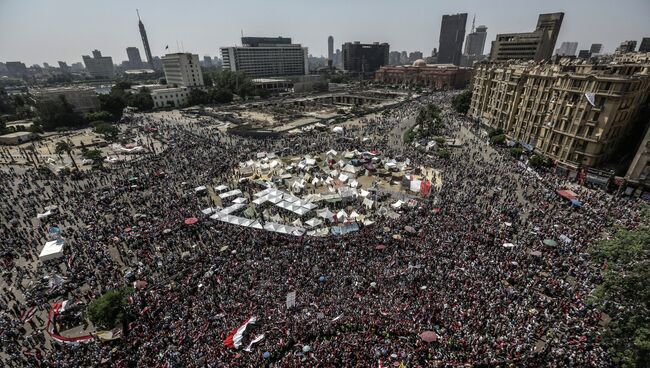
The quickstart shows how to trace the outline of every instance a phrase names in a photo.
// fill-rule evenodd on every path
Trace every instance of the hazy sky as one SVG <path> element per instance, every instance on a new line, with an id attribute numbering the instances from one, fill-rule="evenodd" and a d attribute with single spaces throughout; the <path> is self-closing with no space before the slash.
<path id="1" fill-rule="evenodd" d="M 391 50 L 421 51 L 427 56 L 438 43 L 441 15 L 468 12 L 467 33 L 471 26 L 471 19 L 476 13 L 476 24 L 489 27 L 485 53 L 489 51 L 489 43 L 499 33 L 533 31 L 539 13 L 563 11 L 565 16 L 556 48 L 563 41 L 578 41 L 578 49 L 588 48 L 591 43 L 603 43 L 605 52 L 613 51 L 622 40 L 650 37 L 650 0 L 444 0 L 241 0 L 237 1 L 151 0 L 0 0 L 0 61 L 22 61 L 29 65 L 44 62 L 55 64 L 59 60 L 71 62 L 81 61 L 81 56 L 97 48 L 118 64 L 126 58 L 126 46 L 137 46 L 145 59 L 134 9 L 138 8 L 147 30 L 152 53 L 160 56 L 168 43 L 170 51 L 177 51 L 177 40 L 186 52 L 215 56 L 219 54 L 219 47 L 239 44 L 242 29 L 246 36 L 286 36 L 309 48 L 309 54 L 326 55 L 328 34 L 334 37 L 336 50 L 346 41 L 389 42 Z"/>

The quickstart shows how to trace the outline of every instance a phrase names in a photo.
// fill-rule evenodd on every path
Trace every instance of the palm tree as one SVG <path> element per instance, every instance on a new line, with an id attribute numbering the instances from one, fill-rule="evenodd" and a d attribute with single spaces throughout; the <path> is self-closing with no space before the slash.
<path id="1" fill-rule="evenodd" d="M 72 147 L 69 143 L 61 141 L 56 144 L 55 148 L 55 152 L 60 155 L 61 153 L 66 152 L 69 156 L 76 170 L 78 171 L 79 169 L 72 155 L 72 151 L 73 149 Z"/>

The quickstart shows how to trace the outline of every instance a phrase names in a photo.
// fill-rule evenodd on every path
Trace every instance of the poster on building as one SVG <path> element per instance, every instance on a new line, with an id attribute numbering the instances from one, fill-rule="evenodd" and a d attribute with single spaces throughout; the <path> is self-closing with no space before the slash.
<path id="1" fill-rule="evenodd" d="M 291 309 L 291 308 L 295 307 L 296 292 L 294 291 L 287 293 L 286 298 L 286 305 L 287 309 Z"/>

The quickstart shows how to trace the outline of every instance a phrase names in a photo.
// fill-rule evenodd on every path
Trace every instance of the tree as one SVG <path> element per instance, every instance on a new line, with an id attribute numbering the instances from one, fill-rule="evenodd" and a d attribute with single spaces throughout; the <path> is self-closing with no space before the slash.
<path id="1" fill-rule="evenodd" d="M 92 112 L 84 114 L 83 116 L 86 121 L 86 122 L 90 123 L 98 121 L 111 121 L 113 117 L 111 113 L 107 111 L 100 111 L 96 112 Z"/>
<path id="2" fill-rule="evenodd" d="M 190 105 L 202 105 L 209 104 L 211 101 L 210 95 L 206 92 L 202 90 L 198 89 L 192 89 L 189 94 L 188 103 Z"/>
<path id="3" fill-rule="evenodd" d="M 461 93 L 455 96 L 452 100 L 452 105 L 457 112 L 462 114 L 466 114 L 469 109 L 472 97 L 472 90 L 466 90 Z"/>
<path id="4" fill-rule="evenodd" d="M 533 155 L 529 160 L 529 164 L 531 167 L 538 168 L 548 166 L 550 165 L 549 161 L 545 157 L 538 155 Z"/>
<path id="5" fill-rule="evenodd" d="M 113 328 L 116 324 L 125 322 L 127 318 L 127 313 L 126 309 L 128 296 L 133 293 L 133 289 L 129 287 L 123 287 L 111 290 L 91 302 L 86 309 L 86 314 L 90 321 L 102 328 L 109 329 Z"/>
<path id="6" fill-rule="evenodd" d="M 640 226 L 633 230 L 618 229 L 611 238 L 602 240 L 591 246 L 589 250 L 595 266 L 603 269 L 602 280 L 593 293 L 589 301 L 613 319 L 606 327 L 603 336 L 603 342 L 608 349 L 615 364 L 622 367 L 650 367 L 650 282 L 650 213 L 650 207 L 645 205 Z"/>
<path id="7" fill-rule="evenodd" d="M 37 116 L 44 130 L 54 130 L 63 127 L 80 127 L 84 122 L 83 118 L 78 114 L 74 112 L 72 106 L 65 100 L 64 96 L 59 96 L 60 98 L 56 100 L 48 100 L 39 102 L 36 107 L 37 109 Z"/>
<path id="8" fill-rule="evenodd" d="M 96 149 L 92 149 L 94 150 L 86 150 L 82 152 L 82 156 L 86 159 L 89 159 L 95 161 L 99 161 L 103 159 L 102 152 L 103 151 Z"/>
<path id="9" fill-rule="evenodd" d="M 520 147 L 512 147 L 510 150 L 510 154 L 515 158 L 519 158 L 523 152 L 523 149 Z"/>
<path id="10" fill-rule="evenodd" d="M 148 111 L 154 108 L 154 104 L 153 100 L 148 90 L 142 89 L 137 93 L 129 93 L 127 96 L 127 105 L 136 108 L 140 111 Z"/>
<path id="11" fill-rule="evenodd" d="M 441 149 L 436 152 L 436 154 L 441 158 L 446 159 L 450 157 L 450 154 L 448 150 L 444 149 Z"/>
<path id="12" fill-rule="evenodd" d="M 213 103 L 228 103 L 232 102 L 233 99 L 233 95 L 232 91 L 226 89 L 220 88 L 214 88 L 209 91 L 210 99 Z"/>
<path id="13" fill-rule="evenodd" d="M 73 149 L 71 145 L 66 142 L 60 141 L 56 143 L 55 149 L 55 153 L 59 155 L 63 153 L 67 153 L 71 160 L 76 170 L 79 170 L 75 160 L 73 156 L 72 155 L 72 151 Z"/>
<path id="14" fill-rule="evenodd" d="M 117 137 L 119 133 L 119 128 L 112 124 L 105 122 L 96 122 L 95 127 L 94 125 L 93 132 L 101 135 L 108 141 L 114 141 Z"/>
<path id="15" fill-rule="evenodd" d="M 113 117 L 114 120 L 119 120 L 123 113 L 123 111 L 126 106 L 126 94 L 123 92 L 119 92 L 114 87 L 110 94 L 99 96 L 101 110 L 109 112 Z"/>
<path id="16" fill-rule="evenodd" d="M 505 142 L 506 138 L 504 134 L 499 134 L 501 135 L 496 135 L 491 137 L 490 140 L 491 143 L 497 145 L 502 144 Z"/>

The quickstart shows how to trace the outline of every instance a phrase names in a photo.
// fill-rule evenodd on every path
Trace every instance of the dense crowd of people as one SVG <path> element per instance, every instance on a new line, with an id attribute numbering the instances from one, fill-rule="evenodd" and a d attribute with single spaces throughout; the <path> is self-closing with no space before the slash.
<path id="1" fill-rule="evenodd" d="M 2 258 L 3 268 L 0 323 L 1 357 L 4 366 L 136 366 L 197 367 L 250 366 L 307 367 L 400 365 L 409 367 L 475 365 L 570 367 L 602 367 L 612 364 L 600 342 L 600 313 L 585 301 L 599 279 L 599 270 L 592 267 L 585 249 L 613 224 L 633 229 L 639 221 L 635 200 L 575 187 L 584 207 L 570 207 L 554 192 L 568 184 L 551 173 L 534 173 L 488 145 L 472 122 L 450 110 L 450 92 L 439 92 L 407 103 L 347 127 L 345 134 L 322 132 L 262 140 L 222 134 L 210 120 L 187 122 L 177 115 L 155 116 L 135 113 L 128 128 L 154 127 L 167 149 L 104 169 L 90 171 L 78 180 L 55 177 L 30 168 L 7 166 L 0 170 Z M 299 237 L 231 225 L 200 217 L 200 210 L 213 204 L 214 196 L 193 196 L 194 186 L 236 185 L 235 166 L 261 151 L 276 152 L 280 156 L 356 149 L 409 158 L 414 164 L 440 169 L 443 185 L 397 219 L 384 219 L 345 236 Z M 128 304 L 130 319 L 122 339 L 74 344 L 56 344 L 42 332 L 51 303 L 74 298 L 87 303 L 111 289 L 125 285 L 135 280 L 147 281 L 147 287 L 135 291 Z M 463 142 L 447 159 L 402 144 L 402 134 L 424 103 L 440 105 L 447 135 Z M 66 241 L 66 258 L 42 262 L 37 259 L 50 226 L 59 226 Z M 265 334 L 249 351 L 227 348 L 222 340 L 251 316 L 258 317 L 246 339 Z M 58 205 L 60 213 L 42 221 L 34 218 L 47 205 Z M 48 287 L 47 277 L 57 274 L 67 278 L 61 287 Z M 286 295 L 296 291 L 296 306 L 287 310 Z M 428 343 L 419 335 L 432 330 L 438 339 Z M 34 306 L 35 317 L 25 322 L 20 318 Z M 184 218 L 199 216 L 198 224 L 184 225 Z M 409 225 L 416 233 L 403 231 Z"/>

